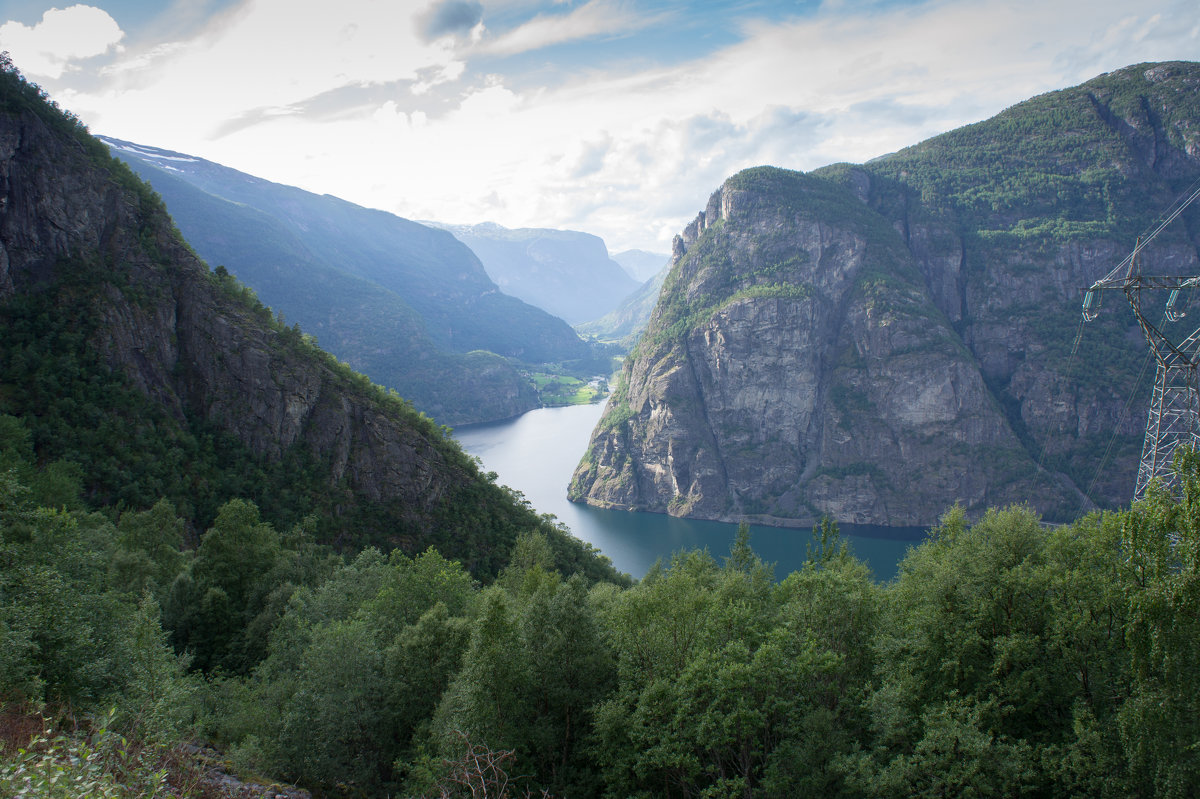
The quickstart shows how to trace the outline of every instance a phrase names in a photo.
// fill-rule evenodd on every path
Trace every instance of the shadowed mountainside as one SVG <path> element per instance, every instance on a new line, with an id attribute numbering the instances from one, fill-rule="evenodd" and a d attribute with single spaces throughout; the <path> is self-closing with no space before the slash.
<path id="1" fill-rule="evenodd" d="M 571 362 L 589 357 L 589 349 L 562 320 L 499 291 L 470 250 L 447 233 L 386 213 L 267 181 L 191 156 L 113 139 L 103 140 L 159 192 L 187 240 L 211 265 L 223 265 L 255 291 L 265 303 L 318 338 L 322 346 L 381 384 L 394 389 L 440 422 L 455 424 L 511 417 L 538 406 L 537 393 L 515 363 Z"/>
<path id="2" fill-rule="evenodd" d="M 283 528 L 312 513 L 320 538 L 347 546 L 373 543 L 417 553 L 434 544 L 481 576 L 495 575 L 520 533 L 543 528 L 562 558 L 606 570 L 587 547 L 543 520 L 488 476 L 428 417 L 326 354 L 295 328 L 286 326 L 230 275 L 209 271 L 175 229 L 160 198 L 71 116 L 60 111 L 13 70 L 0 72 L 0 330 L 0 413 L 16 417 L 27 427 L 38 463 L 64 462 L 82 483 L 90 504 L 145 509 L 164 497 L 175 503 L 195 531 L 209 526 L 220 504 L 234 497 L 255 500 L 269 521 Z"/>

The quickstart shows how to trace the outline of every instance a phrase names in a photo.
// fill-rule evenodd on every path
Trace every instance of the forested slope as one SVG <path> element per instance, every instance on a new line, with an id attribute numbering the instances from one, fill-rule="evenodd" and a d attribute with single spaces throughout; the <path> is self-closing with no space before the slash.
<path id="1" fill-rule="evenodd" d="M 167 203 L 169 212 L 189 242 L 210 264 L 223 266 L 280 315 L 316 337 L 321 347 L 380 384 L 395 390 L 428 416 L 448 425 L 510 418 L 538 406 L 537 392 L 516 365 L 492 352 L 457 353 L 438 347 L 428 335 L 424 319 L 398 293 L 326 263 L 278 219 L 253 208 L 212 196 L 168 171 L 157 171 L 145 162 L 133 161 Z"/>
<path id="2" fill-rule="evenodd" d="M 537 392 L 518 364 L 586 362 L 590 350 L 564 321 L 499 291 L 470 250 L 447 233 L 380 211 L 268 181 L 188 155 L 106 138 L 105 143 L 154 187 L 191 246 L 213 266 L 222 265 L 290 322 L 317 337 L 322 347 L 382 385 L 395 389 L 418 408 L 445 425 L 511 418 L 538 406 Z"/>
<path id="3" fill-rule="evenodd" d="M 482 577 L 496 574 L 518 534 L 544 524 L 526 505 L 492 482 L 437 424 L 318 349 L 297 327 L 287 327 L 221 268 L 211 273 L 180 237 L 157 196 L 70 117 L 50 106 L 10 68 L 4 72 L 0 110 L 0 325 L 0 412 L 23 420 L 38 461 L 75 464 L 88 503 L 141 510 L 166 497 L 184 514 L 193 532 L 209 526 L 219 506 L 231 498 L 253 499 L 272 523 L 288 527 L 315 513 L 318 537 L 345 546 L 374 543 L 415 553 L 434 543 Z M 583 553 L 582 545 L 556 533 L 566 552 Z"/>
<path id="4" fill-rule="evenodd" d="M 179 551 L 181 523 L 167 506 L 110 517 L 38 505 L 65 498 L 62 483 L 8 448 L 0 496 L 0 688 L 6 719 L 20 718 L 32 699 L 113 716 L 108 722 L 138 742 L 138 756 L 93 728 L 90 737 L 124 758 L 65 758 L 78 740 L 17 757 L 21 735 L 0 734 L 0 791 L 38 774 L 30 760 L 72 775 L 91 767 L 128 792 L 107 795 L 144 797 L 179 735 L 198 736 L 221 747 L 234 770 L 300 783 L 318 796 L 467 796 L 470 785 L 496 796 L 652 797 L 819 796 L 841 797 L 982 796 L 1185 797 L 1200 791 L 1200 702 L 1194 689 L 1199 667 L 1200 462 L 1185 463 L 1182 503 L 1156 492 L 1133 510 L 1048 529 L 1026 508 L 991 511 L 972 526 L 957 508 L 905 559 L 894 583 L 879 586 L 827 526 L 815 532 L 807 565 L 790 575 L 774 575 L 742 535 L 721 562 L 706 552 L 681 553 L 631 588 L 560 575 L 545 537 L 525 536 L 495 584 L 482 589 L 461 566 L 431 551 L 415 557 L 369 549 L 343 562 L 296 529 L 281 535 L 241 500 L 225 505 L 195 552 Z M 177 657 L 159 627 L 159 615 L 187 644 L 188 656 Z M 188 796 L 187 770 L 172 765 L 162 777 Z"/>

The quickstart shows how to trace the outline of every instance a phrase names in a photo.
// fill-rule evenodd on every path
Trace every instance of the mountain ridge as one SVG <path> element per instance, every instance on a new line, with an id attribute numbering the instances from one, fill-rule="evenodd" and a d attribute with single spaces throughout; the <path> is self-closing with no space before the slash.
<path id="1" fill-rule="evenodd" d="M 477 255 L 490 276 L 503 290 L 575 325 L 597 318 L 614 309 L 618 303 L 638 288 L 639 282 L 629 275 L 619 263 L 610 257 L 604 241 L 598 236 L 578 231 L 541 228 L 507 228 L 488 222 L 472 225 L 454 225 L 434 222 L 430 224 L 450 232 Z"/>
<path id="2" fill-rule="evenodd" d="M 1129 494 L 1140 448 L 1144 411 L 1122 412 L 1145 352 L 1133 319 L 1112 312 L 1085 330 L 1082 346 L 1105 366 L 1084 377 L 1072 355 L 1081 289 L 1116 264 L 1152 219 L 1147 207 L 1165 208 L 1200 172 L 1200 66 L 1188 63 L 1138 65 L 1015 106 L 999 115 L 862 165 L 837 164 L 806 174 L 766 167 L 742 171 L 727 180 L 675 242 L 671 270 L 647 329 L 572 481 L 571 498 L 595 504 L 711 518 L 805 525 L 822 516 L 870 524 L 931 524 L 956 501 L 975 514 L 987 506 L 1027 501 L 1051 519 L 1066 520 L 1086 507 L 1120 505 Z M 1147 272 L 1196 269 L 1199 224 L 1186 220 L 1145 255 Z M 1116 448 L 1113 463 L 1100 474 L 1096 466 L 1112 441 Z"/>
<path id="3" fill-rule="evenodd" d="M 449 234 L 384 212 L 258 178 L 193 156 L 106 137 L 108 145 L 155 185 L 187 238 L 210 263 L 224 265 L 256 291 L 266 303 L 317 336 L 329 350 L 382 384 L 395 389 L 439 421 L 454 424 L 510 418 L 538 406 L 537 392 L 516 363 L 569 362 L 588 359 L 591 351 L 566 324 L 541 310 L 499 292 L 473 253 Z"/>
<path id="4" fill-rule="evenodd" d="M 206 528 L 220 504 L 234 497 L 253 499 L 272 523 L 285 527 L 312 515 L 323 539 L 344 545 L 369 543 L 418 553 L 433 544 L 483 578 L 494 576 L 520 533 L 539 528 L 553 540 L 557 556 L 604 570 L 591 549 L 548 523 L 495 483 L 429 418 L 322 351 L 296 327 L 288 327 L 225 270 L 210 271 L 175 229 L 160 198 L 73 117 L 50 105 L 40 91 L 9 68 L 0 71 L 0 314 L 6 334 L 0 344 L 0 411 L 27 424 L 38 463 L 61 461 L 72 464 L 90 502 L 97 506 L 147 508 L 165 496 L 184 512 L 194 530 Z"/>

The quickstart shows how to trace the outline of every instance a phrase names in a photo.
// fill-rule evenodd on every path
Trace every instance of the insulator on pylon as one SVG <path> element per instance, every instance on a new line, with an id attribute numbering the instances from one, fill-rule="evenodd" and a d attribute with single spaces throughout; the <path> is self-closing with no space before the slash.
<path id="1" fill-rule="evenodd" d="M 1085 294 L 1082 309 L 1082 314 L 1084 321 L 1089 322 L 1095 319 L 1098 314 L 1100 303 L 1098 292 L 1090 288 Z"/>
<path id="2" fill-rule="evenodd" d="M 1172 289 L 1169 295 L 1164 312 L 1165 318 L 1170 322 L 1175 322 L 1187 315 L 1186 312 L 1176 308 L 1177 299 L 1179 293 L 1179 289 Z"/>

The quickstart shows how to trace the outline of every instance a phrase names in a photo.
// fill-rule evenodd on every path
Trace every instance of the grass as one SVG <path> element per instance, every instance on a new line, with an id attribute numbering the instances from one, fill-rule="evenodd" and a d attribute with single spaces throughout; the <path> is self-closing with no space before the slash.
<path id="1" fill-rule="evenodd" d="M 541 402 L 544 407 L 591 404 L 608 395 L 608 381 L 601 376 L 587 381 L 567 375 L 538 372 L 531 372 L 527 375 L 537 390 Z"/>

